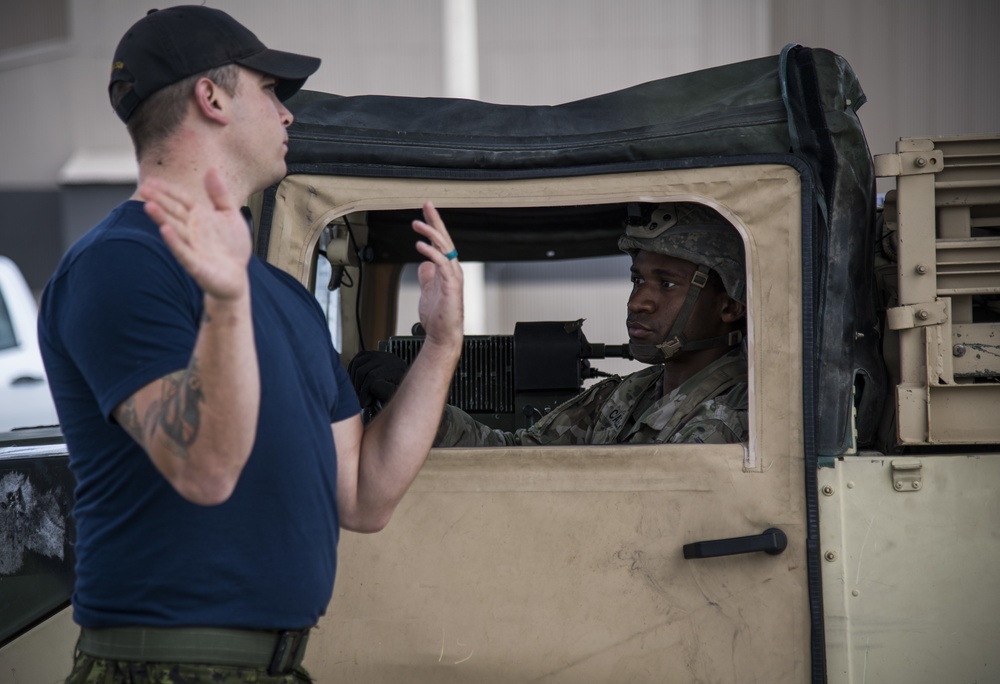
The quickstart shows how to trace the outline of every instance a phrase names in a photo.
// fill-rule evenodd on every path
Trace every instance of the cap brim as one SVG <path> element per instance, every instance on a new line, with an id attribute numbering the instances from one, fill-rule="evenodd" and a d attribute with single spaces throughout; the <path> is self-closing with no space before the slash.
<path id="1" fill-rule="evenodd" d="M 269 49 L 243 59 L 237 60 L 238 64 L 246 67 L 277 78 L 279 82 L 276 88 L 276 92 L 280 100 L 284 101 L 293 95 L 302 87 L 309 76 L 316 72 L 322 61 L 318 58 L 298 54 Z"/>

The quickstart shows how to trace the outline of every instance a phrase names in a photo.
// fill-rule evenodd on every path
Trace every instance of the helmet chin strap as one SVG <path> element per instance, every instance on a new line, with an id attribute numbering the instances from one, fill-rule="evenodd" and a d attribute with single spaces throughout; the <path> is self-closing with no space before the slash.
<path id="1" fill-rule="evenodd" d="M 706 339 L 687 341 L 682 332 L 688 321 L 698 297 L 707 283 L 709 270 L 706 266 L 699 266 L 692 277 L 688 293 L 675 321 L 665 340 L 657 345 L 643 345 L 630 343 L 629 348 L 633 357 L 645 363 L 653 364 L 665 362 L 681 351 L 696 351 L 710 348 L 735 346 L 742 341 L 742 332 L 737 329 L 726 334 Z"/>

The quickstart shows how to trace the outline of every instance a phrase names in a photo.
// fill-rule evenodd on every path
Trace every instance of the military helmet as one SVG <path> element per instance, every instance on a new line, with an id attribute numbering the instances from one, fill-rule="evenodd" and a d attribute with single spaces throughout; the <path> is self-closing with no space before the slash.
<path id="1" fill-rule="evenodd" d="M 690 202 L 676 202 L 655 204 L 650 212 L 650 205 L 631 204 L 625 230 L 618 242 L 619 249 L 632 255 L 641 250 L 667 255 L 707 267 L 719 275 L 729 296 L 741 303 L 746 304 L 746 282 L 744 249 L 742 239 L 731 223 L 714 210 L 706 206 Z"/>

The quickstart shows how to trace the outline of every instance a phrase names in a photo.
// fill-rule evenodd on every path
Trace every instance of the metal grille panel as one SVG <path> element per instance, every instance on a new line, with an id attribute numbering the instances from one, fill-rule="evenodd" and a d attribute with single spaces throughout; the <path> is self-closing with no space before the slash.
<path id="1" fill-rule="evenodd" d="M 448 403 L 470 413 L 512 413 L 514 409 L 513 336 L 466 336 L 462 354 L 451 385 Z M 408 364 L 412 364 L 422 346 L 424 338 L 397 336 L 379 344 L 380 350 L 392 353 L 403 359 Z"/>

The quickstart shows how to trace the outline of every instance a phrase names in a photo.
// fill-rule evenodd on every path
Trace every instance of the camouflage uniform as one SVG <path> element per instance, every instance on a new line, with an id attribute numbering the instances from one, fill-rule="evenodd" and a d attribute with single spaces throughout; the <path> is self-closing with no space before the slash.
<path id="1" fill-rule="evenodd" d="M 305 684 L 313 681 L 301 667 L 291 674 L 283 675 L 268 675 L 266 670 L 235 666 L 137 662 L 111 660 L 79 654 L 72 674 L 65 680 L 65 684 L 241 684 L 245 683 L 264 684 Z"/>
<path id="2" fill-rule="evenodd" d="M 491 446 L 644 443 L 732 443 L 746 440 L 748 436 L 748 393 L 746 356 L 741 348 L 737 348 L 704 368 L 666 397 L 662 397 L 664 365 L 658 364 L 624 377 L 608 378 L 554 409 L 530 428 L 509 432 L 493 429 L 476 421 L 459 409 L 447 405 L 435 446 Z"/>

